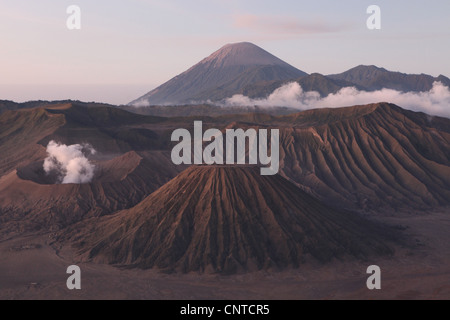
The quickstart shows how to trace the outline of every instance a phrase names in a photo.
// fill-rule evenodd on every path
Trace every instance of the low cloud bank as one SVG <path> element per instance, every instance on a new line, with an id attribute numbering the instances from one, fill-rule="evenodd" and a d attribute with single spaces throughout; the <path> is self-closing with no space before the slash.
<path id="1" fill-rule="evenodd" d="M 86 155 L 96 153 L 95 149 L 90 144 L 82 144 L 84 145 L 76 144 L 67 146 L 67 145 L 58 143 L 52 140 L 47 144 L 47 151 L 48 155 L 43 164 L 44 171 L 48 174 L 56 172 L 58 179 L 57 183 L 67 184 L 71 183 L 82 184 L 91 182 L 94 175 L 95 165 L 91 164 Z"/>
<path id="2" fill-rule="evenodd" d="M 236 95 L 225 100 L 225 106 L 234 106 L 289 107 L 302 110 L 318 108 L 333 107 L 340 107 L 367 104 L 381 102 L 387 102 L 395 104 L 403 108 L 415 111 L 420 111 L 432 115 L 450 117 L 450 89 L 439 82 L 434 82 L 431 90 L 426 92 L 402 92 L 390 89 L 386 89 L 370 92 L 357 90 L 355 87 L 346 87 L 334 94 L 330 94 L 326 97 L 322 98 L 318 92 L 313 91 L 309 92 L 305 92 L 297 82 L 291 82 L 277 89 L 265 99 L 252 99 L 243 95 Z"/>
<path id="3" fill-rule="evenodd" d="M 138 108 L 150 106 L 149 101 L 148 103 L 147 99 L 141 99 L 137 101 L 132 103 L 131 105 L 134 107 Z"/>

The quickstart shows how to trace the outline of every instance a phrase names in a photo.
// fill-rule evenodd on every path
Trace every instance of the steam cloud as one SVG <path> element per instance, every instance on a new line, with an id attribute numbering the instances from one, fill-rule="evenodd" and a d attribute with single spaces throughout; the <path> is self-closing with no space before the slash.
<path id="1" fill-rule="evenodd" d="M 148 101 L 145 99 L 141 99 L 137 101 L 133 103 L 132 102 L 132 106 L 139 108 L 141 107 L 145 107 L 150 105 Z"/>
<path id="2" fill-rule="evenodd" d="M 426 92 L 402 92 L 390 89 L 384 89 L 372 92 L 360 91 L 353 87 L 349 87 L 343 88 L 335 94 L 330 94 L 326 97 L 322 98 L 319 93 L 314 91 L 308 92 L 304 92 L 300 85 L 295 82 L 291 82 L 277 89 L 265 99 L 252 99 L 243 95 L 236 95 L 225 100 L 225 106 L 250 106 L 273 107 L 281 106 L 294 108 L 302 110 L 317 108 L 332 107 L 340 107 L 356 105 L 361 105 L 379 102 L 389 102 L 410 110 L 424 112 L 431 115 L 437 115 L 446 117 L 450 117 L 450 90 L 440 82 L 434 82 L 431 90 Z"/>
<path id="3" fill-rule="evenodd" d="M 52 140 L 47 144 L 47 151 L 48 155 L 44 162 L 43 167 L 46 173 L 56 172 L 58 176 L 58 183 L 67 184 L 71 183 L 80 184 L 92 182 L 91 181 L 94 175 L 95 166 L 87 159 L 86 154 L 95 154 L 96 152 L 92 146 L 88 144 L 76 144 L 68 146 L 64 144 L 60 144 Z"/>

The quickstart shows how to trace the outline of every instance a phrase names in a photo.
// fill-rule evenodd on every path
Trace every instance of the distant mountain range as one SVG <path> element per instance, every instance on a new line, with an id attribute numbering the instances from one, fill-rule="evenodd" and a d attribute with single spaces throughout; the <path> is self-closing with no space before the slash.
<path id="1" fill-rule="evenodd" d="M 340 74 L 330 75 L 328 77 L 335 80 L 343 80 L 360 86 L 369 91 L 379 90 L 385 88 L 392 89 L 404 92 L 412 92 L 428 91 L 432 88 L 433 82 L 438 81 L 442 82 L 445 86 L 450 86 L 450 79 L 442 75 L 435 77 L 424 74 L 407 74 L 389 71 L 385 69 L 374 66 L 358 66 Z"/>
<path id="2" fill-rule="evenodd" d="M 29 101 L 20 103 L 8 100 L 0 100 L 0 114 L 6 111 L 11 110 L 30 109 L 42 107 L 49 107 L 47 106 L 66 104 L 75 103 L 88 107 L 93 107 L 104 106 L 115 107 L 114 105 L 102 103 L 84 102 L 76 100 L 76 101 L 68 99 L 66 100 L 54 100 L 56 101 L 39 100 Z"/>
<path id="3" fill-rule="evenodd" d="M 265 99 L 278 88 L 290 82 L 296 82 L 302 87 L 303 91 L 316 91 L 323 97 L 333 94 L 346 87 L 353 87 L 361 91 L 376 91 L 384 88 L 405 92 L 422 92 L 431 90 L 434 82 L 439 82 L 450 88 L 450 79 L 443 75 L 436 77 L 425 74 L 408 74 L 390 71 L 373 65 L 367 66 L 361 65 L 339 74 L 324 75 L 317 73 L 308 74 L 292 66 L 259 47 L 247 42 L 226 45 L 189 69 L 141 97 L 119 107 L 126 110 L 145 115 L 172 116 L 233 114 L 260 111 L 252 107 L 217 108 L 213 105 L 239 93 L 252 99 Z M 86 103 L 71 100 L 57 101 L 33 101 L 21 103 L 5 100 L 0 100 L 0 114 L 8 110 L 14 110 L 39 107 L 49 105 L 74 102 L 88 106 L 113 106 L 108 104 Z M 289 108 L 274 108 L 270 110 L 265 108 L 263 112 L 275 115 L 289 114 L 297 111 Z M 169 109 L 163 107 L 168 105 L 178 107 Z"/>
<path id="4" fill-rule="evenodd" d="M 308 74 L 290 65 L 257 46 L 250 43 L 245 42 L 226 45 L 211 55 L 189 69 L 141 97 L 131 102 L 130 105 L 140 106 L 159 105 L 177 105 L 194 104 L 219 101 L 237 94 L 241 94 L 254 98 L 265 98 L 276 89 L 288 82 L 296 81 L 301 85 L 304 91 L 318 91 L 322 97 L 336 92 L 345 87 L 355 87 L 360 90 L 373 91 L 385 88 L 406 92 L 429 91 L 436 80 L 450 87 L 450 79 L 442 75 L 435 77 L 424 74 L 407 74 L 389 71 L 383 68 L 361 65 L 339 74 L 323 75 L 316 73 Z"/>

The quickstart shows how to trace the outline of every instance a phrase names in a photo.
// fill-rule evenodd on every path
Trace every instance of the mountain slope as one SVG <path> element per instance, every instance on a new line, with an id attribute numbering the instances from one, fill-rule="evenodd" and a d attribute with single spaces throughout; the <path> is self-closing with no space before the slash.
<path id="1" fill-rule="evenodd" d="M 239 89 L 246 85 L 260 81 L 269 80 L 284 80 L 301 77 L 306 74 L 274 56 L 264 50 L 253 44 L 244 42 L 226 45 L 186 71 L 129 104 L 148 105 L 171 105 L 191 103 L 196 100 L 221 99 L 236 92 Z M 223 86 L 225 90 L 214 91 Z M 216 92 L 212 95 L 208 92 Z"/>
<path id="2" fill-rule="evenodd" d="M 374 66 L 367 66 L 361 65 L 340 74 L 328 75 L 329 78 L 347 81 L 363 87 L 369 91 L 380 90 L 384 88 L 392 89 L 405 92 L 416 91 L 414 92 L 428 91 L 432 88 L 433 82 L 440 81 L 445 85 L 450 87 L 450 80 L 444 76 L 441 75 L 437 78 L 424 74 L 407 74 L 389 71 L 385 69 Z"/>
<path id="3" fill-rule="evenodd" d="M 108 214 L 134 205 L 179 173 L 183 168 L 172 164 L 169 151 L 165 151 L 171 130 L 167 133 L 165 127 L 160 128 L 161 123 L 165 123 L 165 118 L 141 116 L 118 109 L 104 106 L 88 107 L 83 104 L 65 104 L 4 112 L 0 117 L 0 234 L 13 233 L 19 230 L 44 232 L 61 228 L 87 217 Z M 44 159 L 47 157 L 46 146 L 52 140 L 68 145 L 90 143 L 97 152 L 94 156 L 90 154 L 89 159 L 95 166 L 95 172 L 92 182 L 83 184 L 58 184 L 54 176 L 46 174 L 43 168 Z"/>
<path id="4" fill-rule="evenodd" d="M 0 234 L 14 234 L 20 232 L 42 232 L 58 230 L 88 217 L 107 215 L 120 210 L 132 207 L 148 195 L 175 176 L 181 169 L 173 165 L 167 165 L 170 161 L 170 155 L 162 153 L 153 153 L 149 158 L 144 158 L 134 152 L 130 152 L 106 161 L 95 161 L 95 175 L 92 182 L 83 184 L 56 184 L 43 170 L 42 161 L 32 163 L 0 177 Z"/>
<path id="5" fill-rule="evenodd" d="M 243 87 L 247 87 L 249 84 L 265 82 L 272 79 L 292 79 L 297 77 L 299 73 L 296 71 L 287 69 L 283 66 L 273 65 L 268 66 L 260 66 L 249 69 L 243 72 L 236 78 L 222 85 L 213 89 L 204 91 L 192 98 L 195 101 L 217 101 L 222 100 L 235 94 L 240 92 Z M 282 82 L 282 80 L 274 80 L 277 82 Z"/>
<path id="6" fill-rule="evenodd" d="M 240 91 L 241 94 L 254 99 L 267 97 L 277 89 L 285 84 L 296 81 L 300 85 L 305 92 L 311 91 L 315 91 L 319 93 L 321 97 L 325 97 L 330 94 L 334 94 L 344 87 L 355 87 L 360 90 L 364 88 L 355 84 L 344 80 L 333 79 L 317 73 L 311 74 L 294 80 L 280 81 L 272 81 L 258 82 L 258 83 L 246 86 Z"/>
<path id="7" fill-rule="evenodd" d="M 450 155 L 450 120 L 405 110 L 391 104 L 382 103 L 372 105 L 333 109 L 323 109 L 311 110 L 279 118 L 282 122 L 272 121 L 272 126 L 283 126 L 281 137 L 280 166 L 284 175 L 307 189 L 324 201 L 349 208 L 385 212 L 406 208 L 413 208 L 417 210 L 450 205 Z"/>
<path id="8" fill-rule="evenodd" d="M 220 167 L 191 167 L 152 194 L 134 208 L 119 213 L 112 217 L 89 221 L 73 227 L 69 233 L 61 236 L 67 240 L 76 242 L 81 256 L 97 261 L 143 268 L 157 268 L 187 272 L 192 271 L 221 272 L 230 273 L 272 268 L 296 267 L 312 258 L 321 262 L 328 262 L 335 258 L 347 256 L 364 259 L 372 255 L 392 253 L 385 241 L 391 234 L 384 228 L 350 213 L 336 211 L 325 206 L 280 176 L 261 176 L 257 167 Z"/>
<path id="9" fill-rule="evenodd" d="M 38 144 L 39 141 L 65 124 L 65 119 L 63 115 L 57 115 L 51 114 L 43 109 L 33 109 L 35 110 L 7 111 L 0 115 L 0 176 L 22 165 L 27 164 L 31 161 L 35 161 L 45 156 L 45 152 Z"/>

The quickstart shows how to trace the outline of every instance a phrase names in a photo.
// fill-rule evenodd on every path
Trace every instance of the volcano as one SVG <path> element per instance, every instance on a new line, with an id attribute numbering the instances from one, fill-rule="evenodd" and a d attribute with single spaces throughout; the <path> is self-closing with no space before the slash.
<path id="1" fill-rule="evenodd" d="M 120 210 L 132 207 L 178 174 L 183 169 L 172 164 L 169 151 L 160 150 L 159 145 L 164 145 L 164 130 L 156 132 L 142 126 L 146 124 L 156 130 L 157 121 L 164 120 L 135 115 L 118 109 L 104 107 L 86 107 L 79 105 L 65 104 L 46 108 L 39 108 L 16 111 L 8 111 L 0 115 L 0 208 L 0 235 L 9 235 L 27 232 L 43 232 L 58 230 L 87 217 L 110 214 Z M 60 184 L 57 177 L 44 171 L 43 164 L 47 154 L 45 147 L 50 140 L 70 144 L 85 143 L 92 144 L 98 153 L 90 159 L 95 166 L 95 173 L 91 182 L 82 184 Z"/>
<path id="2" fill-rule="evenodd" d="M 299 70 L 252 43 L 244 42 L 226 45 L 186 71 L 139 98 L 131 102 L 132 105 L 167 105 L 190 104 L 196 101 L 219 100 L 230 97 L 248 85 L 263 81 L 296 79 L 307 74 Z"/>
<path id="3" fill-rule="evenodd" d="M 98 262 L 145 268 L 157 268 L 169 271 L 186 272 L 190 271 L 232 273 L 268 269 L 279 269 L 298 266 L 312 259 L 324 263 L 336 258 L 349 257 L 364 259 L 374 255 L 393 253 L 386 243 L 389 233 L 383 227 L 348 212 L 331 209 L 302 191 L 293 184 L 280 176 L 261 176 L 257 167 L 191 166 L 133 208 L 122 211 L 113 216 L 86 221 L 74 226 L 61 236 L 76 243 L 81 258 Z"/>
<path id="4" fill-rule="evenodd" d="M 88 217 L 106 215 L 127 208 L 133 207 L 148 195 L 177 174 L 177 169 L 172 166 L 162 166 L 161 163 L 170 161 L 165 153 L 155 153 L 144 158 L 133 151 L 106 161 L 97 161 L 93 182 L 82 184 L 57 184 L 54 177 L 45 173 L 41 161 L 31 163 L 0 177 L 0 235 L 22 232 L 42 232 L 58 230 Z"/>

